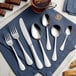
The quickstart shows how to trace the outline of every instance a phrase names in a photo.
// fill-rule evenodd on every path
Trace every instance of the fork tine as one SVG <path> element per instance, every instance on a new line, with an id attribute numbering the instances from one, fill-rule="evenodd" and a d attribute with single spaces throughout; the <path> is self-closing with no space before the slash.
<path id="1" fill-rule="evenodd" d="M 5 36 L 5 40 L 7 41 L 11 39 L 11 37 L 9 33 L 6 35 Z"/>
<path id="2" fill-rule="evenodd" d="M 11 37 L 10 34 L 7 34 L 9 35 L 9 39 L 13 40 L 12 39 Z"/>
<path id="3" fill-rule="evenodd" d="M 12 35 L 15 31 L 15 27 L 13 25 L 13 27 L 11 30 Z"/>
<path id="4" fill-rule="evenodd" d="M 8 33 L 7 35 L 4 35 L 5 40 L 8 41 L 9 39 Z"/>
<path id="5" fill-rule="evenodd" d="M 17 30 L 15 26 L 16 25 L 14 25 L 11 31 L 11 34 L 13 34 L 17 32 Z"/>
<path id="6" fill-rule="evenodd" d="M 17 31 L 15 24 L 14 25 L 16 33 Z"/>
<path id="7" fill-rule="evenodd" d="M 15 32 L 17 32 L 16 26 L 15 28 Z"/>
<path id="8" fill-rule="evenodd" d="M 7 42 L 8 38 L 6 37 L 4 37 L 6 42 Z"/>

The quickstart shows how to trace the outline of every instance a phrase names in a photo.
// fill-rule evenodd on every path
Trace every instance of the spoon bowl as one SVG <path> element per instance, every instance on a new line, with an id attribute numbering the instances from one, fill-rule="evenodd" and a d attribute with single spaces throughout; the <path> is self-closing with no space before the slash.
<path id="1" fill-rule="evenodd" d="M 66 29 L 65 33 L 67 34 L 65 35 L 70 35 L 72 30 L 72 26 L 68 26 Z"/>
<path id="2" fill-rule="evenodd" d="M 44 14 L 42 18 L 42 23 L 44 27 L 45 27 L 49 26 L 50 22 L 50 18 L 48 14 Z"/>
<path id="3" fill-rule="evenodd" d="M 54 25 L 51 30 L 51 32 L 54 37 L 58 37 L 60 34 L 61 29 L 60 26 L 56 25 Z"/>
<path id="4" fill-rule="evenodd" d="M 31 31 L 33 38 L 36 39 L 40 40 L 41 38 L 41 30 L 37 24 L 32 24 Z"/>

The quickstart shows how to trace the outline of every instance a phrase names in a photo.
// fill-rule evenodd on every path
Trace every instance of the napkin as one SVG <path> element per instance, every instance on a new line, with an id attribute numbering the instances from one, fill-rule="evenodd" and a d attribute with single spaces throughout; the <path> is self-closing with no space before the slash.
<path id="1" fill-rule="evenodd" d="M 44 76 L 51 76 L 59 66 L 65 58 L 71 51 L 72 50 L 74 49 L 74 45 L 76 44 L 76 34 L 75 36 L 76 30 L 76 24 L 75 24 L 68 20 L 63 16 L 54 10 L 52 9 L 53 10 L 48 9 L 44 12 L 40 14 L 37 14 L 32 11 L 31 7 L 30 7 L 25 10 L 19 15 L 10 22 L 4 27 L 0 30 L 0 49 L 3 55 L 7 61 L 9 65 L 16 75 L 17 76 L 33 76 L 37 73 L 39 72 L 40 73 Z M 18 63 L 17 65 L 17 61 L 12 50 L 5 42 L 4 37 L 3 35 L 11 32 L 9 30 L 11 26 L 12 28 L 14 24 L 15 25 L 17 29 L 20 36 L 20 38 L 19 38 L 23 46 L 29 55 L 32 59 L 34 62 L 34 60 L 31 50 L 26 42 L 26 40 L 24 38 L 19 25 L 19 19 L 22 18 L 23 18 L 24 21 L 31 37 L 33 44 L 36 50 L 37 54 L 42 62 L 43 64 L 44 65 L 43 57 L 40 46 L 39 45 L 38 41 L 32 38 L 31 33 L 31 26 L 33 23 L 37 23 L 40 27 L 42 31 L 42 36 L 41 40 L 46 53 L 48 57 L 49 58 L 52 65 L 50 68 L 46 68 L 45 65 L 44 68 L 40 70 L 38 69 L 37 68 L 35 64 L 35 61 L 33 65 L 29 66 L 27 65 L 25 60 L 21 49 L 17 41 L 13 39 L 14 45 L 14 47 L 18 55 L 26 67 L 26 70 L 25 71 L 21 71 L 19 68 Z M 56 24 L 60 26 L 62 30 L 60 35 L 57 40 L 57 52 L 58 60 L 56 62 L 52 61 L 51 57 L 52 57 L 54 46 L 54 38 L 51 34 L 51 27 Z M 44 14 L 48 14 L 50 17 L 50 26 L 48 27 L 49 29 L 50 41 L 52 46 L 52 50 L 48 51 L 46 48 L 46 32 L 45 27 L 42 26 L 41 22 L 41 18 L 43 15 Z M 63 52 L 60 51 L 60 47 L 64 40 L 65 36 L 65 32 L 64 32 L 66 28 L 69 25 L 71 25 L 73 28 L 72 32 L 68 39 L 66 43 L 65 48 Z M 57 16 L 57 15 L 61 17 L 60 19 L 56 18 Z"/>
<path id="2" fill-rule="evenodd" d="M 64 4 L 63 11 L 68 13 L 72 15 L 76 15 L 76 0 L 65 0 Z"/>

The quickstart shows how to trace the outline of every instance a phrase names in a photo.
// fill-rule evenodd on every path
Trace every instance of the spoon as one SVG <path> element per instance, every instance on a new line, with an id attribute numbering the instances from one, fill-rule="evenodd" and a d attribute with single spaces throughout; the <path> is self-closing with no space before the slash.
<path id="1" fill-rule="evenodd" d="M 42 74 L 38 72 L 39 73 L 37 73 L 33 76 L 44 76 Z"/>
<path id="2" fill-rule="evenodd" d="M 68 26 L 65 31 L 66 35 L 66 36 L 63 43 L 60 48 L 61 51 L 63 51 L 65 46 L 66 40 L 67 42 L 68 37 L 71 33 L 72 29 L 72 26 Z"/>
<path id="3" fill-rule="evenodd" d="M 42 24 L 45 28 L 46 27 L 47 36 L 47 40 L 46 45 L 47 50 L 51 50 L 51 45 L 49 37 L 48 27 L 50 23 L 50 18 L 48 14 L 44 14 L 42 18 Z"/>
<path id="4" fill-rule="evenodd" d="M 40 27 L 36 24 L 32 24 L 31 31 L 33 38 L 39 41 L 41 47 L 44 60 L 44 63 L 46 67 L 51 67 L 51 64 L 46 54 L 41 41 L 40 38 L 41 40 L 41 31 Z"/>
<path id="5" fill-rule="evenodd" d="M 57 41 L 57 37 L 59 37 L 61 29 L 59 25 L 55 25 L 51 28 L 51 32 L 55 39 L 54 50 L 52 57 L 53 62 L 54 61 L 57 61 L 57 56 L 56 47 Z"/>
<path id="6" fill-rule="evenodd" d="M 74 47 L 76 50 L 76 45 Z"/>

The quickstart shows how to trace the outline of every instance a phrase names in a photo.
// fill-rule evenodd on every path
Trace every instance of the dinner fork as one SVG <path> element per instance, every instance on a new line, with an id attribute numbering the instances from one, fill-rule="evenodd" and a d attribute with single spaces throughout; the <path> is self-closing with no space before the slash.
<path id="1" fill-rule="evenodd" d="M 33 63 L 32 59 L 30 57 L 24 48 L 22 44 L 19 39 L 19 34 L 15 26 L 13 26 L 13 27 L 10 31 L 13 38 L 17 40 L 22 49 L 26 62 L 28 65 L 32 65 Z"/>
<path id="2" fill-rule="evenodd" d="M 24 65 L 21 60 L 17 54 L 17 52 L 16 52 L 14 47 L 13 46 L 13 41 L 9 33 L 8 34 L 3 36 L 5 37 L 6 44 L 12 48 L 17 60 L 19 67 L 22 71 L 26 69 Z"/>

